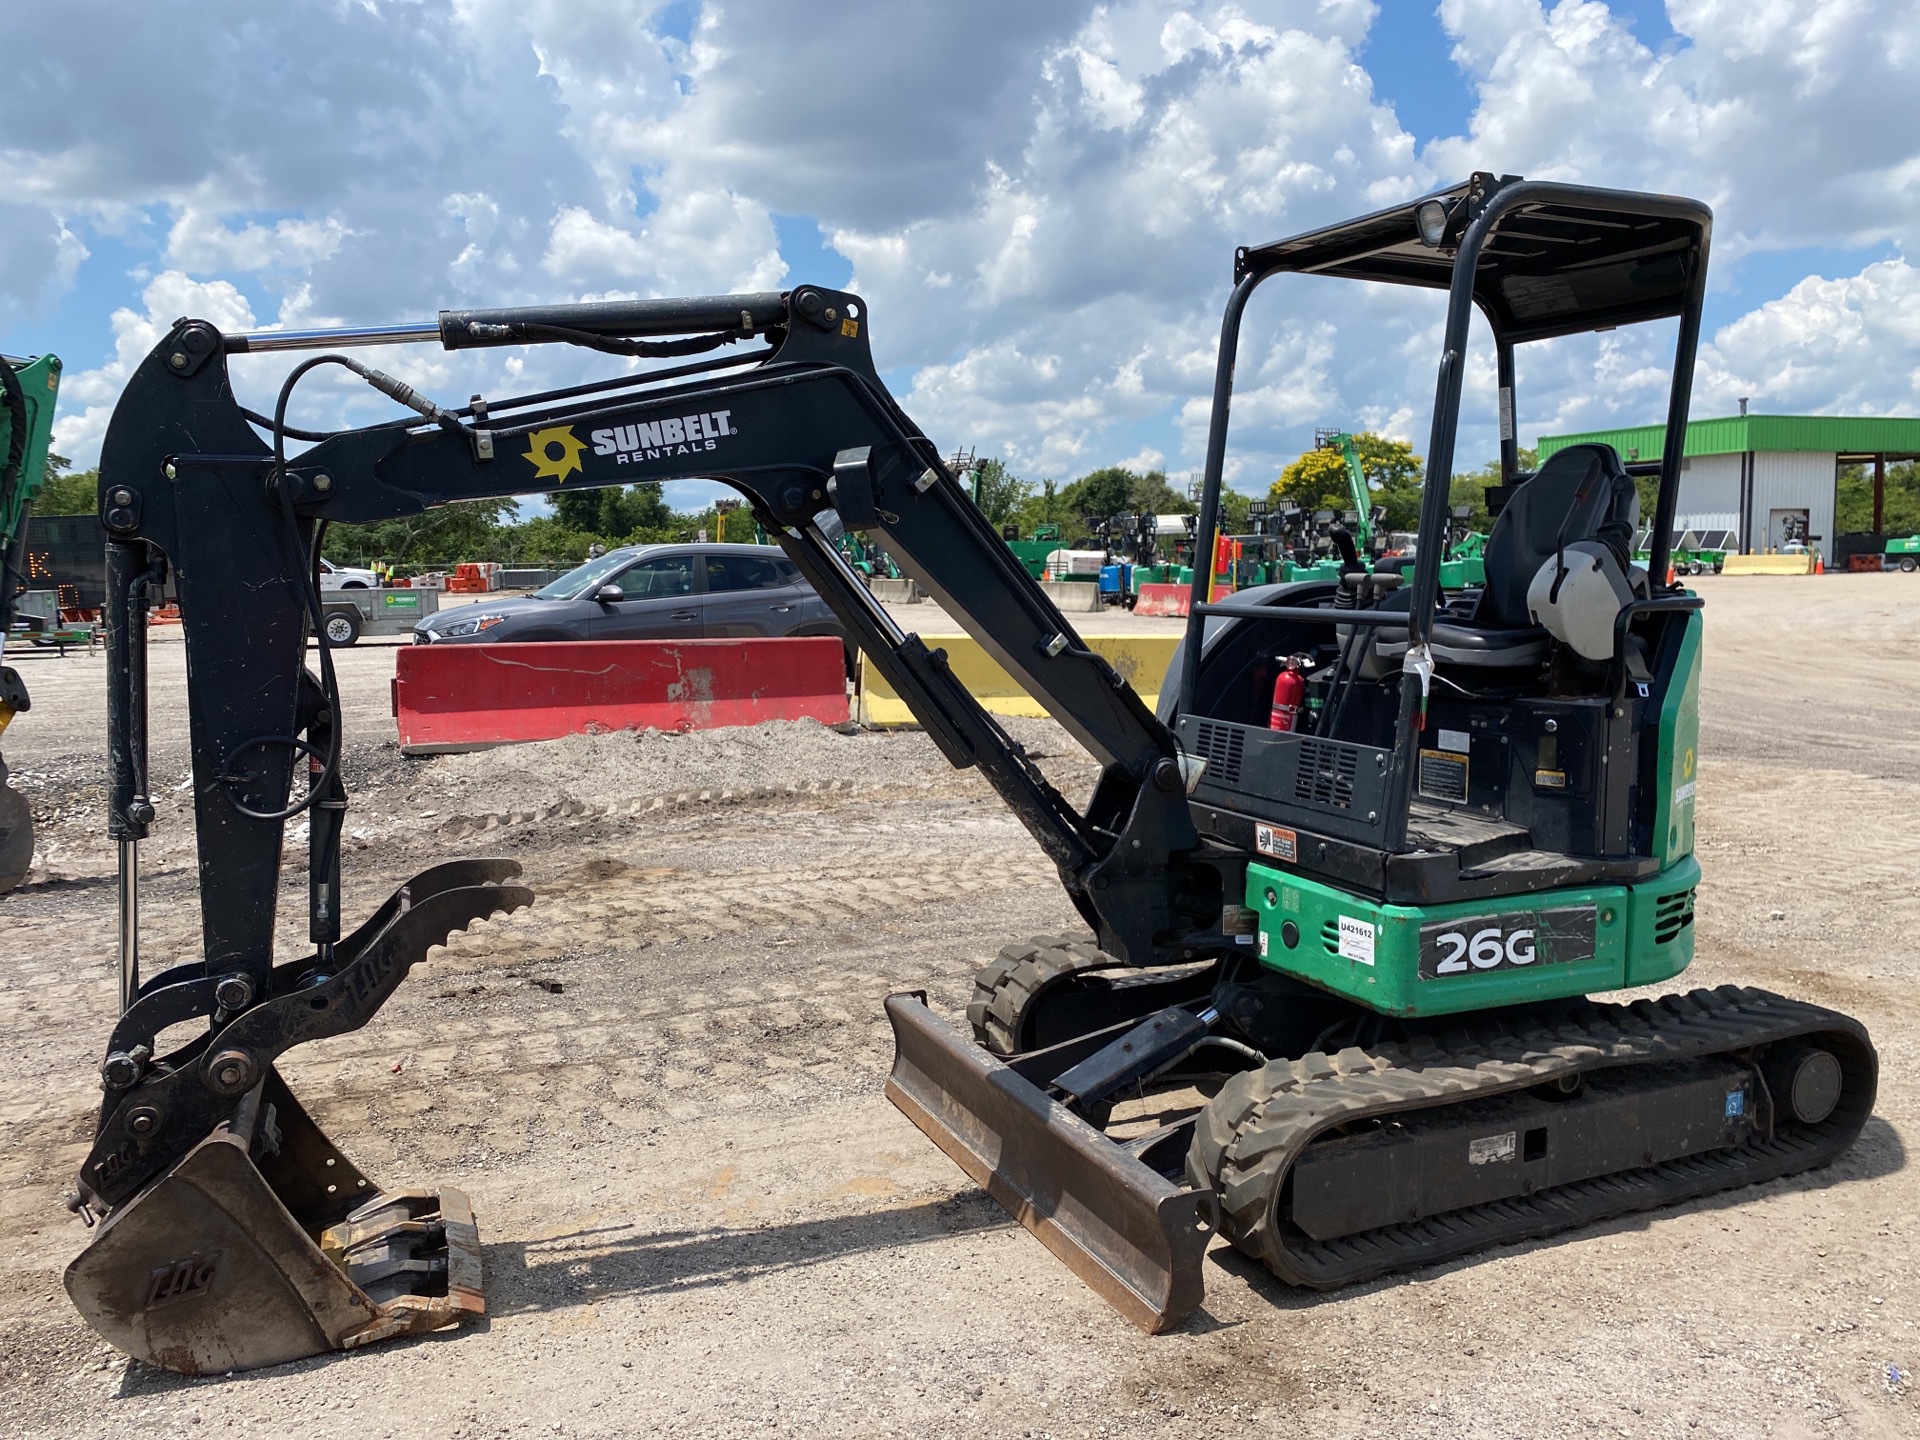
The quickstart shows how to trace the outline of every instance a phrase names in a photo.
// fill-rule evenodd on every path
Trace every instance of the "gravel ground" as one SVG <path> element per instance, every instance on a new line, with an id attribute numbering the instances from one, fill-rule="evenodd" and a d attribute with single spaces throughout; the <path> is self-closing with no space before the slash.
<path id="1" fill-rule="evenodd" d="M 346 857 L 350 920 L 419 868 L 460 853 L 520 859 L 539 901 L 435 951 L 367 1030 L 296 1050 L 284 1070 L 311 1111 L 361 1167 L 389 1186 L 451 1182 L 473 1195 L 487 1249 L 490 1316 L 465 1330 L 241 1376 L 187 1382 L 114 1356 L 72 1315 L 57 1276 L 85 1238 L 59 1205 L 91 1134 L 91 1071 L 113 1010 L 113 861 L 102 826 L 102 657 L 26 657 L 36 705 L 9 730 L 7 755 L 43 822 L 43 864 L 0 908 L 0 1007 L 12 1043 L 0 1064 L 0 1433 L 23 1436 L 182 1434 L 1228 1436 L 1904 1436 L 1920 1431 L 1908 1373 L 1920 1365 L 1916 1217 L 1903 1142 L 1916 1123 L 1914 803 L 1920 766 L 1920 581 L 1898 576 L 1700 581 L 1708 599 L 1696 984 L 1757 983 L 1857 1013 L 1873 1030 L 1884 1064 L 1878 1112 L 1855 1150 L 1828 1171 L 1322 1296 L 1291 1293 L 1216 1245 L 1204 1308 L 1174 1334 L 1147 1339 L 1126 1326 L 964 1178 L 880 1096 L 892 1048 L 878 1002 L 891 989 L 924 988 L 948 1012 L 964 1003 L 972 970 L 1006 940 L 1073 926 L 1049 864 L 975 774 L 951 771 L 920 735 L 849 734 L 801 724 L 682 736 L 616 735 L 409 761 L 388 744 L 391 649 L 363 646 L 343 657 L 355 841 Z M 161 827 L 143 849 L 148 963 L 190 956 L 197 933 L 178 646 L 153 650 Z M 1092 769 L 1051 722 L 1014 723 L 1068 793 L 1085 793 Z M 300 876 L 290 871 L 282 950 L 298 952 Z M 901 616 L 930 634 L 945 627 L 928 606 Z"/>

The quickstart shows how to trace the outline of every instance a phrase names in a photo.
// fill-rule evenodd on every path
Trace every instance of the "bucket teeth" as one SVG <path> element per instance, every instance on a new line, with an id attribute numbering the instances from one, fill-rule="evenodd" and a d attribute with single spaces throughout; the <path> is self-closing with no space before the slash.
<path id="1" fill-rule="evenodd" d="M 145 1363 L 191 1375 L 250 1369 L 441 1328 L 484 1312 L 479 1236 L 469 1200 L 460 1190 L 379 1192 L 326 1138 L 272 1071 L 236 1115 L 102 1223 L 66 1273 L 66 1287 L 79 1312 L 102 1337 Z"/>
<path id="2" fill-rule="evenodd" d="M 521 868 L 510 860 L 465 860 L 435 866 L 401 887 L 333 952 L 323 974 L 316 958 L 274 968 L 266 999 L 224 1024 L 203 966 L 179 967 L 154 978 L 116 1028 L 109 1058 L 135 1068 L 109 1095 L 74 1208 L 106 1215 L 65 1276 L 76 1309 L 105 1340 L 149 1364 L 191 1375 L 250 1369 L 443 1327 L 484 1311 L 480 1242 L 469 1199 L 458 1190 L 382 1192 L 325 1137 L 272 1066 L 292 1046 L 361 1028 L 426 953 L 477 920 L 531 904 L 532 892 L 507 883 Z M 211 1016 L 218 1027 L 168 1056 L 152 1057 L 158 1030 L 194 1016 Z"/>

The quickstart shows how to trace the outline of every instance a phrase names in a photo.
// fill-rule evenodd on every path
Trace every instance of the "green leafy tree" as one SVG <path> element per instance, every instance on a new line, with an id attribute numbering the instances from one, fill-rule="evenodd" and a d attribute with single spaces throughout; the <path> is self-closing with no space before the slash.
<path id="1" fill-rule="evenodd" d="M 1017 522 L 1023 535 L 1031 535 L 1036 528 L 1043 525 L 1059 526 L 1064 535 L 1078 528 L 1081 521 L 1054 479 L 1041 480 L 1038 490 L 1029 494 L 1017 510 Z"/>
<path id="2" fill-rule="evenodd" d="M 972 488 L 983 516 L 996 526 L 1018 519 L 1021 510 L 1033 493 L 1033 486 L 1010 472 L 1001 460 L 995 459 L 979 461 L 972 478 Z"/>
<path id="3" fill-rule="evenodd" d="M 1070 483 L 1062 493 L 1061 498 L 1077 521 L 1088 516 L 1106 517 L 1128 510 L 1134 486 L 1140 477 L 1124 467 L 1110 466 L 1095 470 Z"/>
<path id="4" fill-rule="evenodd" d="M 552 515 L 533 517 L 497 530 L 489 558 L 514 566 L 566 568 L 584 561 L 592 544 L 599 543 L 596 536 L 569 528 Z"/>
<path id="5" fill-rule="evenodd" d="M 1496 458 L 1474 471 L 1457 473 L 1451 479 L 1449 501 L 1451 507 L 1468 506 L 1473 512 L 1468 522 L 1472 529 L 1484 532 L 1490 528 L 1491 518 L 1486 505 L 1486 491 L 1489 486 L 1501 484 L 1501 464 Z M 1538 469 L 1537 450 L 1522 448 L 1518 450 L 1517 468 L 1521 473 Z"/>
<path id="6" fill-rule="evenodd" d="M 1127 509 L 1137 514 L 1147 513 L 1159 515 L 1193 513 L 1197 507 L 1183 492 L 1175 489 L 1162 471 L 1155 470 L 1135 478 L 1129 486 Z"/>
<path id="7" fill-rule="evenodd" d="M 492 559 L 503 517 L 518 510 L 512 498 L 459 501 L 411 515 L 364 524 L 332 526 L 325 546 L 329 557 L 344 563 L 380 561 L 403 566 L 426 566 Z"/>
<path id="8" fill-rule="evenodd" d="M 674 525 L 673 513 L 665 503 L 659 482 L 646 482 L 632 486 L 557 491 L 550 497 L 554 516 L 567 529 L 599 537 L 605 543 L 620 543 L 636 536 L 648 540 Z"/>
<path id="9" fill-rule="evenodd" d="M 1901 537 L 1920 534 L 1920 461 L 1890 464 L 1886 470 L 1884 489 L 1883 534 Z M 1835 530 L 1841 534 L 1872 531 L 1873 516 L 1871 467 L 1862 465 L 1842 466 L 1837 479 Z"/>
<path id="10" fill-rule="evenodd" d="M 94 470 L 71 472 L 71 462 L 65 457 L 49 451 L 45 465 L 43 486 L 31 505 L 32 512 L 47 515 L 81 515 L 94 513 L 97 509 L 98 471 Z"/>
<path id="11" fill-rule="evenodd" d="M 673 512 L 664 500 L 663 487 L 660 482 L 643 482 L 628 488 L 626 499 L 630 521 L 629 532 L 661 529 L 674 524 Z"/>
<path id="12" fill-rule="evenodd" d="M 1223 486 L 1219 504 L 1219 526 L 1221 534 L 1248 534 L 1251 528 L 1249 517 L 1252 497 Z M 1180 513 L 1187 513 L 1195 508 L 1190 503 L 1182 506 Z"/>
<path id="13" fill-rule="evenodd" d="M 1372 503 L 1385 507 L 1387 529 L 1407 530 L 1417 528 L 1423 464 L 1407 442 L 1391 440 L 1369 432 L 1355 435 L 1355 446 Z M 1268 492 L 1272 502 L 1290 499 L 1309 511 L 1321 509 L 1344 512 L 1353 508 L 1345 461 L 1337 450 L 1314 448 L 1287 466 Z"/>

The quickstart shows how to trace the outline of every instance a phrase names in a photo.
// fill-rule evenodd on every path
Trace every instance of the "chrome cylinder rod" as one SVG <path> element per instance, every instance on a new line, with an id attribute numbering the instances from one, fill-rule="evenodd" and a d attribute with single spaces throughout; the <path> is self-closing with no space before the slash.
<path id="1" fill-rule="evenodd" d="M 346 327 L 322 329 L 253 332 L 225 335 L 224 340 L 227 352 L 232 354 L 416 343 L 441 341 L 441 328 L 437 321 L 372 327 Z"/>
<path id="2" fill-rule="evenodd" d="M 140 987 L 139 960 L 138 839 L 121 839 L 118 848 L 118 924 L 120 1004 L 122 1014 L 131 1008 Z"/>

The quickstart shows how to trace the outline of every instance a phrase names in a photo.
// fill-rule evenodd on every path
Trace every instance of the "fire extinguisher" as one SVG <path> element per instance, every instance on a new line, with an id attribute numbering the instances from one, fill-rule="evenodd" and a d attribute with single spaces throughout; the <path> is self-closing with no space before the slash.
<path id="1" fill-rule="evenodd" d="M 1300 657 L 1290 656 L 1285 658 L 1284 667 L 1275 680 L 1270 713 L 1269 728 L 1274 731 L 1290 732 L 1295 730 L 1301 707 L 1305 699 L 1307 684 Z"/>

